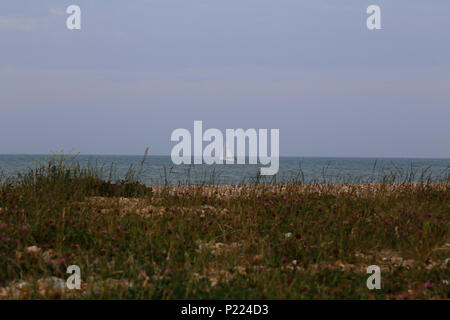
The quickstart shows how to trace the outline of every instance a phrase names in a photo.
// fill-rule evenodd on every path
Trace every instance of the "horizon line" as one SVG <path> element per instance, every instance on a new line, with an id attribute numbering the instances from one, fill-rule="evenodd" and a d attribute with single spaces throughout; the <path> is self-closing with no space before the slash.
<path id="1" fill-rule="evenodd" d="M 450 160 L 450 155 L 449 157 L 431 156 L 357 156 L 353 155 L 347 156 L 325 156 L 303 155 L 280 155 L 279 158 L 323 158 L 346 159 L 405 159 L 419 159 L 442 160 Z M 82 154 L 84 153 L 76 154 L 71 154 L 57 153 L 57 155 L 72 156 L 123 156 L 144 157 L 144 154 Z M 54 153 L 0 153 L 0 156 L 52 156 Z M 150 154 L 145 157 L 170 157 L 170 154 Z M 248 158 L 248 156 L 245 157 Z"/>

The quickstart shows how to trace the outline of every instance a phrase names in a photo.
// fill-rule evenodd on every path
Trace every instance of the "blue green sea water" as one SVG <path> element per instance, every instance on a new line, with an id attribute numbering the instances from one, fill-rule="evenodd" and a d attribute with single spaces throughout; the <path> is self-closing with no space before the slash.
<path id="1" fill-rule="evenodd" d="M 388 181 L 394 179 L 398 182 L 427 180 L 440 181 L 448 179 L 450 174 L 450 159 L 389 158 L 344 158 L 322 157 L 280 157 L 280 166 L 279 171 L 275 178 L 266 176 L 264 181 L 272 183 L 274 178 L 278 182 L 331 183 L 356 183 Z M 167 184 L 199 184 L 203 183 L 226 184 L 253 183 L 257 181 L 262 181 L 258 174 L 261 165 L 237 165 L 173 165 L 170 156 L 148 156 L 142 164 L 143 156 L 119 155 L 77 155 L 74 160 L 82 166 L 91 166 L 100 169 L 105 178 L 123 179 L 131 166 L 139 175 L 140 181 L 148 185 Z M 16 176 L 34 167 L 39 163 L 45 163 L 46 155 L 0 155 L 0 175 L 3 179 Z M 67 158 L 73 158 L 68 154 Z"/>

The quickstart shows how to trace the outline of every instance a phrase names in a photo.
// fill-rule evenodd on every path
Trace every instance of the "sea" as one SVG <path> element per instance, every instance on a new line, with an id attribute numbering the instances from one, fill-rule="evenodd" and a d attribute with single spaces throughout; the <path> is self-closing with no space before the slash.
<path id="1" fill-rule="evenodd" d="M 297 183 L 364 183 L 387 182 L 435 182 L 450 181 L 450 159 L 390 158 L 344 158 L 322 157 L 279 157 L 279 173 L 274 176 L 260 176 L 261 165 L 240 164 L 224 165 L 173 165 L 170 156 L 150 156 L 146 157 L 126 155 L 64 155 L 65 162 L 95 169 L 103 178 L 115 181 L 131 177 L 147 185 L 208 184 Z M 47 155 L 0 155 L 0 180 L 10 179 L 25 173 L 29 170 L 45 164 L 53 156 Z"/>

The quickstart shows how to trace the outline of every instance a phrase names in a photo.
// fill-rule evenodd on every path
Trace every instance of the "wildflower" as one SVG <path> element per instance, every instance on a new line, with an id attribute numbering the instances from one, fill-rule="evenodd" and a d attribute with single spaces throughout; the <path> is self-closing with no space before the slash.
<path id="1" fill-rule="evenodd" d="M 264 206 L 266 207 L 270 204 L 268 202 L 264 202 Z"/>
<path id="2" fill-rule="evenodd" d="M 293 234 L 289 232 L 285 234 L 285 238 L 289 238 L 292 237 Z"/>
<path id="3" fill-rule="evenodd" d="M 58 263 L 64 265 L 66 264 L 66 260 L 67 259 L 63 258 L 59 260 Z"/>
<path id="4" fill-rule="evenodd" d="M 172 272 L 174 271 L 170 268 L 166 269 L 165 273 L 168 274 L 174 273 Z"/>
<path id="5" fill-rule="evenodd" d="M 24 225 L 22 228 L 22 231 L 27 232 L 29 231 L 29 229 L 28 225 Z"/>
<path id="6" fill-rule="evenodd" d="M 408 300 L 409 298 L 409 294 L 408 293 L 404 293 L 403 292 L 402 297 L 404 300 Z"/>
<path id="7" fill-rule="evenodd" d="M 11 241 L 11 238 L 7 237 L 2 237 L 2 240 L 7 243 Z"/>
<path id="8" fill-rule="evenodd" d="M 121 231 L 121 226 L 118 226 L 116 229 L 116 230 L 119 234 Z"/>
<path id="9" fill-rule="evenodd" d="M 288 260 L 286 256 L 284 256 L 282 258 L 282 262 L 284 263 L 288 261 L 286 260 Z"/>
<path id="10" fill-rule="evenodd" d="M 112 241 L 116 241 L 117 239 L 117 237 L 112 237 L 111 239 Z"/>
<path id="11" fill-rule="evenodd" d="M 147 279 L 149 278 L 145 270 L 143 269 L 142 268 L 139 272 L 138 278 L 141 279 Z"/>
<path id="12" fill-rule="evenodd" d="M 424 284 L 424 287 L 427 289 L 431 289 L 431 285 L 432 286 L 430 281 L 426 281 Z"/>

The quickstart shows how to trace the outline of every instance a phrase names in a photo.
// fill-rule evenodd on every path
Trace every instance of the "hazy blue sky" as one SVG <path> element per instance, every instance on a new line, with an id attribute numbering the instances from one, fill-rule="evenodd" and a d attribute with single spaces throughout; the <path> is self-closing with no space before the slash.
<path id="1" fill-rule="evenodd" d="M 147 145 L 151 147 L 151 154 L 169 154 L 171 149 L 170 134 L 176 128 L 192 128 L 194 120 L 203 120 L 205 128 L 280 128 L 280 154 L 305 156 L 450 157 L 450 0 L 398 0 L 394 1 L 336 0 L 137 0 L 130 1 L 102 0 L 0 0 L 0 153 L 44 153 L 61 148 L 74 148 L 84 154 L 142 154 Z M 382 31 L 369 31 L 366 27 L 366 7 L 371 4 L 380 4 L 382 11 Z M 71 4 L 78 4 L 82 10 L 82 31 L 67 31 L 65 9 Z"/>

